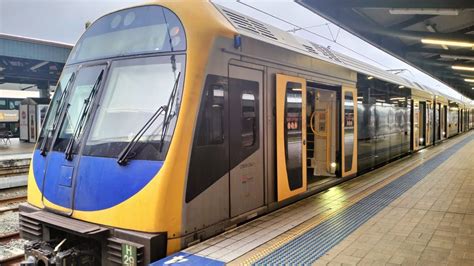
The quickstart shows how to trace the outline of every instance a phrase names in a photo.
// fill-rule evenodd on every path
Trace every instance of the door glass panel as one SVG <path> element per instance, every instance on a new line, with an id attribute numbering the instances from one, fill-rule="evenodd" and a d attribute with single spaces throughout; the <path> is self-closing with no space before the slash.
<path id="1" fill-rule="evenodd" d="M 299 188 L 303 185 L 302 168 L 302 93 L 302 88 L 301 84 L 293 82 L 288 82 L 286 87 L 285 110 L 285 120 L 286 126 L 284 127 L 285 131 L 285 142 L 286 146 L 285 153 L 289 185 L 291 190 Z"/>
<path id="2" fill-rule="evenodd" d="M 255 144 L 256 136 L 256 124 L 257 120 L 256 115 L 256 106 L 255 95 L 251 92 L 243 92 L 241 98 L 241 106 L 242 104 L 241 113 L 241 141 L 243 147 L 250 147 Z"/>
<path id="3" fill-rule="evenodd" d="M 348 172 L 352 170 L 353 151 L 354 131 L 354 109 L 353 92 L 345 92 L 344 99 L 344 153 L 345 159 L 344 168 L 344 172 Z"/>

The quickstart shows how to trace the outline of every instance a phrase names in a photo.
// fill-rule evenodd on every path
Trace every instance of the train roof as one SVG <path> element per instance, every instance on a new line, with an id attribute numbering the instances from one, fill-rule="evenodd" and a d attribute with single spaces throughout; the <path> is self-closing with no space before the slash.
<path id="1" fill-rule="evenodd" d="M 330 49 L 316 43 L 297 36 L 278 28 L 260 21 L 228 8 L 215 3 L 213 3 L 222 14 L 235 28 L 239 34 L 278 46 L 328 62 L 344 67 L 363 74 L 376 77 L 382 80 L 434 95 L 441 96 L 455 102 L 460 101 L 444 94 L 428 86 L 414 82 L 382 69 L 339 52 Z"/>

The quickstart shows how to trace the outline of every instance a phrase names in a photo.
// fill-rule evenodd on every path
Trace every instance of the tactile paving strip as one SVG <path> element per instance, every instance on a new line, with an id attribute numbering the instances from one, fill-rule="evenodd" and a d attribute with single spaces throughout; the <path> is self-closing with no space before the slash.
<path id="1" fill-rule="evenodd" d="M 319 258 L 383 209 L 416 184 L 446 160 L 469 142 L 473 140 L 474 136 L 470 136 L 456 144 L 417 167 L 351 206 L 343 210 L 339 213 L 326 220 L 304 234 L 294 239 L 255 263 L 255 265 L 269 265 L 292 264 L 296 265 L 307 264 L 311 264 Z"/>

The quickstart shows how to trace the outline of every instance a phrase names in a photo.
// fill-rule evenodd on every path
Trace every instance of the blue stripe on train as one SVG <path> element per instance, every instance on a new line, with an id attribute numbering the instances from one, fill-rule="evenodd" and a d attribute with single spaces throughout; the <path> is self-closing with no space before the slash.
<path id="1" fill-rule="evenodd" d="M 163 161 L 132 160 L 125 166 L 121 166 L 117 163 L 116 158 L 93 157 L 89 156 L 81 156 L 79 166 L 74 170 L 78 171 L 76 178 L 76 183 L 74 209 L 82 211 L 93 211 L 100 210 L 112 207 L 130 198 L 146 186 L 159 171 L 163 165 Z M 36 182 L 40 190 L 42 189 L 45 167 L 48 167 L 47 179 L 44 185 L 44 195 L 50 202 L 67 208 L 71 208 L 71 189 L 67 181 L 67 174 L 70 166 L 74 166 L 74 160 L 72 163 L 64 160 L 64 153 L 58 152 L 50 152 L 47 157 L 41 156 L 39 150 L 35 150 L 33 157 L 33 171 Z M 45 160 L 48 159 L 47 166 Z"/>

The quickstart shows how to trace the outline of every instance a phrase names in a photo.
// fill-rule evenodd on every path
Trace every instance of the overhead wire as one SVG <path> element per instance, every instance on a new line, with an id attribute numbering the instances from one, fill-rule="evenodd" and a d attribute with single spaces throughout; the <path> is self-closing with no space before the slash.
<path id="1" fill-rule="evenodd" d="M 338 42 L 337 43 L 337 39 L 331 39 L 325 36 L 309 30 L 306 28 L 300 26 L 287 20 L 283 19 L 263 10 L 246 3 L 245 3 L 240 0 L 236 0 L 236 2 L 243 5 L 247 7 L 255 10 L 261 13 L 283 22 L 301 30 L 321 38 L 328 41 L 336 44 L 343 48 L 344 48 L 368 60 L 377 64 L 378 65 L 384 67 L 382 68 L 390 69 L 390 67 L 386 66 L 375 60 L 357 51 Z M 339 32 L 337 35 L 339 36 Z M 340 26 L 339 29 L 340 31 Z"/>

